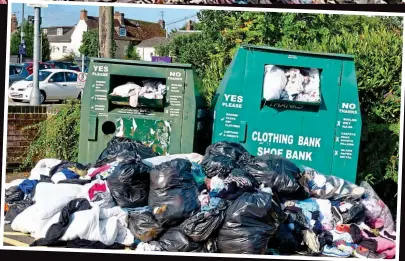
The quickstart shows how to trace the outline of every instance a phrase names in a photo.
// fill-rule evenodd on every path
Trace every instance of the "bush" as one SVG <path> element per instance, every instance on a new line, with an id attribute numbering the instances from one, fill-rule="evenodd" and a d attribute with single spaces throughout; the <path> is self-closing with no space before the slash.
<path id="1" fill-rule="evenodd" d="M 76 99 L 74 100 L 69 100 L 57 108 L 57 113 L 48 117 L 47 119 L 39 123 L 24 128 L 24 130 L 36 130 L 37 134 L 30 146 L 26 157 L 21 168 L 24 168 L 31 165 L 39 159 L 46 158 L 53 158 L 67 160 L 77 162 L 78 158 L 78 149 L 80 129 L 80 101 Z"/>

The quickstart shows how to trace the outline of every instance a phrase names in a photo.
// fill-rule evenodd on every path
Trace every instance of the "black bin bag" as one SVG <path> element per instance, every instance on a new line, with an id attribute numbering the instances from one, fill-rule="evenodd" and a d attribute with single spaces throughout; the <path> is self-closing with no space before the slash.
<path id="1" fill-rule="evenodd" d="M 10 204 L 11 203 L 20 201 L 24 199 L 25 195 L 23 191 L 18 187 L 20 186 L 13 186 L 7 189 L 6 188 L 5 195 L 5 202 Z"/>
<path id="2" fill-rule="evenodd" d="M 158 156 L 158 153 L 153 152 L 152 148 L 145 146 L 141 142 L 137 141 L 127 138 L 118 137 L 114 137 L 108 142 L 107 146 L 100 155 L 96 162 L 95 167 L 99 167 L 112 162 L 119 160 L 127 160 L 137 158 L 138 156 L 142 159 L 144 159 Z"/>
<path id="3" fill-rule="evenodd" d="M 193 241 L 184 234 L 182 233 L 180 228 L 178 227 L 173 227 L 166 231 L 160 238 L 158 242 L 165 251 L 172 252 L 203 252 L 205 249 L 204 245 Z"/>
<path id="4" fill-rule="evenodd" d="M 275 234 L 270 239 L 268 246 L 268 248 L 275 249 L 277 249 L 280 254 L 287 255 L 296 254 L 297 251 L 301 251 L 305 249 L 301 244 L 303 240 L 303 236 L 299 233 L 297 233 L 293 230 L 291 230 L 288 224 L 281 224 L 278 228 Z"/>
<path id="5" fill-rule="evenodd" d="M 225 212 L 227 207 L 227 203 L 225 200 L 221 200 L 218 204 L 216 208 L 210 210 L 205 212 L 199 212 L 184 221 L 180 226 L 182 232 L 196 242 L 206 241 L 212 234 L 216 233 L 221 226 L 223 222 L 225 216 Z"/>
<path id="6" fill-rule="evenodd" d="M 141 162 L 139 158 L 135 159 L 121 162 L 118 166 L 115 167 L 111 175 L 107 179 L 107 184 L 111 194 L 113 198 L 117 205 L 123 208 L 133 208 L 146 206 L 148 201 L 149 185 L 149 174 L 150 168 Z"/>
<path id="7" fill-rule="evenodd" d="M 70 169 L 75 173 L 81 176 L 85 176 L 83 175 L 86 174 L 87 171 L 87 167 L 79 163 L 68 161 L 63 161 L 58 164 L 52 167 L 49 172 L 49 176 L 51 177 L 55 174 L 63 170 L 64 169 Z M 84 174 L 80 175 L 80 172 Z"/>
<path id="8" fill-rule="evenodd" d="M 151 207 L 157 220 L 162 227 L 172 227 L 180 224 L 186 219 L 199 210 L 200 204 L 198 197 L 199 193 L 197 185 L 191 173 L 191 162 L 184 159 L 177 159 L 160 164 L 153 168 L 150 173 L 150 187 L 148 203 L 149 207 Z"/>
<path id="9" fill-rule="evenodd" d="M 309 197 L 308 194 L 298 181 L 301 176 L 301 171 L 295 164 L 288 160 L 277 155 L 268 154 L 263 156 L 251 158 L 243 158 L 237 163 L 257 179 L 256 180 L 268 187 L 269 187 L 275 192 L 282 197 L 288 198 L 301 199 Z"/>
<path id="10" fill-rule="evenodd" d="M 203 158 L 201 165 L 208 178 L 211 178 L 218 175 L 218 177 L 222 178 L 222 179 L 226 178 L 233 169 L 238 167 L 237 162 L 237 161 L 230 157 L 225 155 L 208 155 Z"/>
<path id="11" fill-rule="evenodd" d="M 273 223 L 273 218 L 271 217 L 272 199 L 271 194 L 263 192 L 259 192 L 255 193 L 245 193 L 233 202 L 227 209 L 224 222 L 218 234 L 218 248 L 220 253 L 245 254 L 265 254 L 270 237 L 274 234 L 277 228 L 277 224 Z"/>
<path id="12" fill-rule="evenodd" d="M 28 200 L 24 200 L 16 202 L 9 207 L 9 209 L 5 215 L 5 221 L 9 223 L 12 223 L 15 218 L 27 208 L 34 204 L 30 199 L 26 199 Z"/>
<path id="13" fill-rule="evenodd" d="M 152 212 L 146 211 L 136 211 L 129 213 L 128 219 L 128 227 L 131 232 L 135 237 L 143 242 L 147 242 L 151 241 L 156 238 L 162 233 L 163 229 L 158 223 Z"/>
<path id="14" fill-rule="evenodd" d="M 220 155 L 227 156 L 231 158 L 236 161 L 238 161 L 240 157 L 244 154 L 245 154 L 249 155 L 248 151 L 240 144 L 238 143 L 225 141 L 221 141 L 213 144 L 208 147 L 207 148 L 205 152 L 205 156 L 213 156 Z"/>

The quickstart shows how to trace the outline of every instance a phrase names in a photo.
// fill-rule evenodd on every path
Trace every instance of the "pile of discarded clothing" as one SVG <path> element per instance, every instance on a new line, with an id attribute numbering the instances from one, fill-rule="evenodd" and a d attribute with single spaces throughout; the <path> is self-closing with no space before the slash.
<path id="1" fill-rule="evenodd" d="M 125 98 L 129 98 L 129 105 L 134 108 L 138 107 L 138 101 L 140 97 L 148 99 L 155 99 L 162 100 L 166 92 L 166 85 L 159 81 L 147 80 L 142 81 L 142 87 L 132 82 L 127 83 L 114 88 L 112 93 L 109 95 L 116 96 Z"/>
<path id="2" fill-rule="evenodd" d="M 319 69 L 304 69 L 290 68 L 286 69 L 273 65 L 265 65 L 265 73 L 263 89 L 263 98 L 267 101 L 280 100 L 306 102 L 320 102 L 320 87 Z"/>
<path id="3" fill-rule="evenodd" d="M 30 178 L 23 180 L 15 180 L 6 186 L 6 210 L 5 221 L 10 224 L 13 230 L 31 234 L 36 239 L 30 246 L 56 246 L 73 248 L 122 249 L 128 247 L 138 252 L 154 251 L 279 255 L 316 255 L 338 257 L 380 258 L 391 259 L 395 257 L 396 245 L 396 225 L 389 210 L 368 183 L 363 182 L 358 186 L 337 177 L 324 175 L 311 168 L 297 165 L 277 155 L 252 156 L 239 143 L 221 142 L 210 145 L 203 156 L 195 153 L 160 156 L 142 143 L 125 138 L 114 137 L 101 154 L 95 164 L 86 165 L 53 159 L 43 159 L 32 169 Z"/>

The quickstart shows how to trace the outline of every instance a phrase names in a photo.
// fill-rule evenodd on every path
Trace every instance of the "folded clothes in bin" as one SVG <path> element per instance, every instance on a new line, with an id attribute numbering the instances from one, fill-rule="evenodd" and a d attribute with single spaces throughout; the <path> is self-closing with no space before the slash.
<path id="1" fill-rule="evenodd" d="M 130 82 L 119 86 L 113 89 L 113 91 L 109 96 L 116 96 L 125 98 L 129 98 L 129 100 L 125 100 L 125 103 L 128 103 L 132 107 L 138 107 L 139 102 L 139 98 L 143 98 L 151 100 L 163 100 L 164 96 L 166 92 L 166 86 L 158 81 L 146 80 L 142 82 L 143 86 L 142 87 L 134 83 Z M 122 103 L 122 101 L 119 102 Z"/>
<path id="2" fill-rule="evenodd" d="M 316 103 L 320 102 L 320 98 L 319 85 L 320 85 L 319 70 L 314 68 L 308 69 L 291 68 L 287 70 L 277 66 L 271 65 L 265 65 L 265 73 L 263 89 L 263 98 L 267 101 L 280 100 Z"/>

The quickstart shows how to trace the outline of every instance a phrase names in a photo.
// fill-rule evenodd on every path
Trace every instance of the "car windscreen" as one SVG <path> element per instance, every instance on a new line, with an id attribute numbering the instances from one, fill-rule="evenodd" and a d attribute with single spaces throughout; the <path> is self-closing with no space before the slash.
<path id="1" fill-rule="evenodd" d="M 51 73 L 52 72 L 46 71 L 40 71 L 39 74 L 39 81 L 44 81 Z M 24 80 L 29 81 L 33 81 L 33 74 L 29 76 Z"/>

